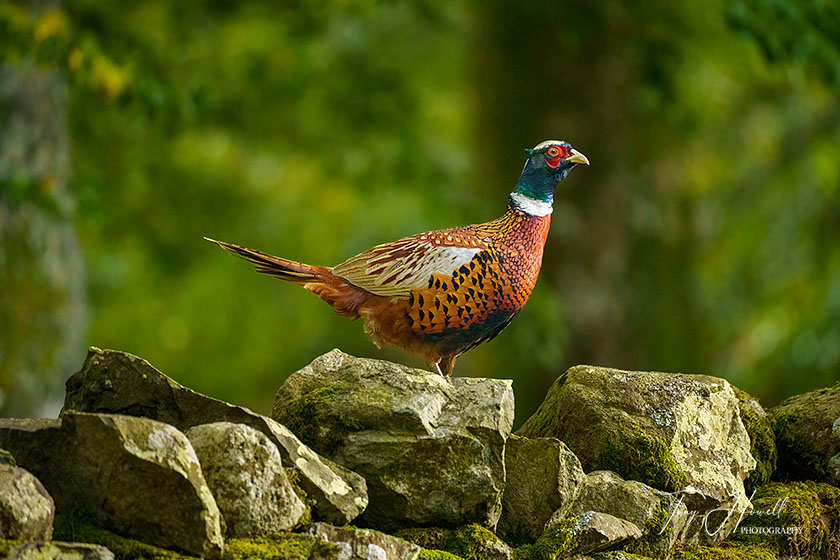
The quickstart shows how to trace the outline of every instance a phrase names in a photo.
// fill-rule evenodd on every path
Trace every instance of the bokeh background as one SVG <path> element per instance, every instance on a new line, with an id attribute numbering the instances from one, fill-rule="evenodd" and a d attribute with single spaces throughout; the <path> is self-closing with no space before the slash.
<path id="1" fill-rule="evenodd" d="M 335 346 L 358 355 L 422 364 L 396 350 L 375 350 L 357 324 L 337 316 L 314 295 L 254 273 L 250 267 L 201 239 L 205 235 L 315 264 L 335 264 L 371 245 L 420 231 L 488 220 L 499 215 L 524 163 L 524 149 L 548 138 L 566 139 L 590 158 L 592 167 L 576 169 L 559 188 L 541 279 L 524 313 L 498 338 L 461 358 L 456 374 L 514 378 L 518 425 L 537 407 L 550 383 L 569 366 L 582 362 L 630 369 L 697 372 L 723 376 L 771 405 L 790 395 L 835 383 L 840 372 L 840 7 L 823 0 L 526 2 L 329 0 L 288 2 L 172 0 L 105 2 L 96 0 L 0 1 L 0 415 L 56 414 L 64 381 L 83 361 L 87 345 L 130 351 L 198 391 L 265 412 L 284 377 Z"/>

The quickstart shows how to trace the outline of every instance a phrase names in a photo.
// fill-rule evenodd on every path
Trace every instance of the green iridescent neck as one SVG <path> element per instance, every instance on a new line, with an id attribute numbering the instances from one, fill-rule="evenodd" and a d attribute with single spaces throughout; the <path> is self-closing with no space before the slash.
<path id="1" fill-rule="evenodd" d="M 556 185 L 556 181 L 542 181 L 538 183 L 533 182 L 523 174 L 523 175 L 517 183 L 512 193 L 520 194 L 534 200 L 551 204 L 553 200 L 554 189 Z"/>

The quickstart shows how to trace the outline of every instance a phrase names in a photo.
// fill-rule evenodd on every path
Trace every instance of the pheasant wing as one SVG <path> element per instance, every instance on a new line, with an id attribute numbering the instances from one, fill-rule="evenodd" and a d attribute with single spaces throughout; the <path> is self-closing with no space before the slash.
<path id="1" fill-rule="evenodd" d="M 332 273 L 359 287 L 377 295 L 409 298 L 413 290 L 428 288 L 435 274 L 450 276 L 458 269 L 469 262 L 479 253 L 487 249 L 487 245 L 475 233 L 472 227 L 424 233 L 376 246 L 334 267 Z"/>

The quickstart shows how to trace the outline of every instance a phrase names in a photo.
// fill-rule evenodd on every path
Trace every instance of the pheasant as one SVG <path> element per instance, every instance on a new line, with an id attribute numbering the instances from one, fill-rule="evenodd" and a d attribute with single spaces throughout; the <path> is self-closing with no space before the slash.
<path id="1" fill-rule="evenodd" d="M 506 212 L 498 219 L 485 223 L 422 233 L 373 247 L 333 267 L 308 265 L 228 243 L 204 238 L 254 263 L 257 271 L 297 284 L 318 295 L 340 315 L 363 319 L 366 333 L 378 347 L 389 345 L 423 357 L 431 371 L 446 376 L 451 376 L 457 357 L 481 343 L 491 340 L 509 325 L 528 300 L 537 280 L 549 228 L 554 189 L 577 164 L 589 164 L 588 159 L 566 142 L 550 140 L 526 150 L 527 160 L 518 182 L 509 197 Z"/>

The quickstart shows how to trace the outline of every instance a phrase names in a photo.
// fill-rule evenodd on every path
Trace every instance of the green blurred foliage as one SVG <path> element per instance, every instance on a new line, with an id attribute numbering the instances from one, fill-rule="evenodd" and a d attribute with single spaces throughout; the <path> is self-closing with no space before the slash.
<path id="1" fill-rule="evenodd" d="M 460 359 L 456 374 L 515 378 L 518 424 L 528 418 L 557 374 L 580 360 L 631 369 L 694 371 L 726 376 L 767 403 L 840 379 L 840 66 L 837 7 L 821 1 L 704 2 L 495 3 L 423 1 L 396 3 L 361 0 L 281 3 L 158 0 L 111 3 L 69 0 L 46 10 L 15 2 L 0 3 L 0 56 L 5 65 L 60 69 L 67 81 L 69 132 L 73 148 L 69 215 L 84 249 L 90 317 L 87 343 L 137 353 L 191 388 L 265 412 L 284 377 L 334 346 L 354 354 L 422 364 L 396 350 L 375 350 L 358 325 L 334 315 L 320 300 L 297 288 L 262 277 L 201 239 L 205 235 L 315 264 L 334 264 L 374 244 L 428 229 L 484 221 L 500 214 L 524 160 L 522 149 L 552 136 L 568 140 L 591 158 L 593 167 L 575 170 L 560 189 L 543 274 L 529 305 L 504 334 Z M 5 182 L 0 197 L 26 199 L 38 196 Z M 0 363 L 0 386 L 12 386 Z"/>

